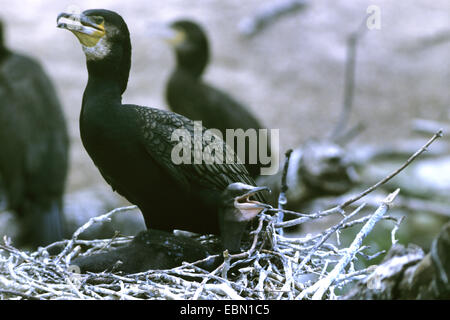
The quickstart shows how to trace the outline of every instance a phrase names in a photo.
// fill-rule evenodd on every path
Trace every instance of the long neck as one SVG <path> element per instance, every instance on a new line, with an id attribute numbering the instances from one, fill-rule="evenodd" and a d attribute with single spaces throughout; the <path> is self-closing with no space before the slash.
<path id="1" fill-rule="evenodd" d="M 177 64 L 175 72 L 180 72 L 180 71 L 189 73 L 192 77 L 200 78 L 206 67 L 208 63 L 209 57 L 209 52 L 207 46 L 206 48 L 202 48 L 198 50 L 193 50 L 189 52 L 176 52 L 176 56 Z"/>
<path id="2" fill-rule="evenodd" d="M 109 108 L 110 106 L 121 105 L 122 87 L 120 81 L 118 81 L 113 76 L 112 78 L 102 74 L 98 75 L 89 73 L 88 82 L 85 89 L 83 97 L 83 109 L 87 107 L 105 108 Z"/>
<path id="3" fill-rule="evenodd" d="M 131 65 L 131 46 L 129 40 L 121 44 L 113 47 L 110 54 L 99 60 L 87 59 L 88 81 L 83 98 L 83 109 L 87 107 L 103 108 L 107 108 L 113 105 L 121 105 L 121 97 L 126 89 Z"/>
<path id="4" fill-rule="evenodd" d="M 121 109 L 121 88 L 120 83 L 113 78 L 109 78 L 99 75 L 93 75 L 90 73 L 87 85 L 84 92 L 79 122 L 81 138 L 85 147 L 89 153 L 93 152 L 92 148 L 96 141 L 101 141 L 102 137 L 106 134 L 108 126 L 114 125 L 115 120 Z"/>
<path id="5" fill-rule="evenodd" d="M 127 87 L 127 86 L 131 64 L 131 55 L 130 51 L 122 50 L 122 48 L 113 48 L 113 54 L 107 56 L 100 60 L 87 60 L 87 67 L 89 76 L 89 80 L 94 79 L 92 80 L 109 81 L 110 83 L 114 83 L 118 85 L 120 89 L 120 93 L 123 94 Z"/>

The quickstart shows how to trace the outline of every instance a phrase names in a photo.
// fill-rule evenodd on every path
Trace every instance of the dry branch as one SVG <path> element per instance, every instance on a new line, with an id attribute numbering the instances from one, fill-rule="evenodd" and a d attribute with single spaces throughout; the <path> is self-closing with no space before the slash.
<path id="1" fill-rule="evenodd" d="M 375 190 L 382 185 L 386 183 L 401 172 L 427 149 L 434 141 L 442 136 L 442 130 L 440 130 L 433 135 L 433 136 L 427 143 L 407 159 L 405 163 L 396 170 L 375 184 L 359 194 L 352 197 L 341 204 L 337 206 L 327 210 L 309 215 L 292 220 L 277 224 L 276 227 L 289 227 L 303 223 L 311 219 L 315 219 L 335 213 L 342 213 L 344 208 L 357 201 Z"/>
<path id="2" fill-rule="evenodd" d="M 363 125 L 359 125 L 348 132 L 345 130 L 350 117 L 351 111 L 353 107 L 356 69 L 357 47 L 359 42 L 366 33 L 367 29 L 366 22 L 366 16 L 358 27 L 356 31 L 347 37 L 347 52 L 345 70 L 344 90 L 342 111 L 339 119 L 334 129 L 331 133 L 331 140 L 336 141 L 340 141 L 344 142 L 350 138 L 349 132 L 353 132 L 358 133 L 362 126 Z"/>
<path id="3" fill-rule="evenodd" d="M 279 0 L 259 8 L 256 13 L 252 16 L 247 17 L 242 20 L 239 24 L 238 28 L 240 33 L 248 37 L 252 36 L 261 31 L 269 25 L 277 20 L 281 17 L 286 15 L 292 13 L 305 9 L 308 5 L 308 1 L 302 0 Z"/>

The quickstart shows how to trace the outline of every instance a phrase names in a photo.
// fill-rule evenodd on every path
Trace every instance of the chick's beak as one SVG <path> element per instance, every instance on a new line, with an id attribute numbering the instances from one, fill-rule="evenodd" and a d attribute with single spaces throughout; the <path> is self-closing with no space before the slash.
<path id="1" fill-rule="evenodd" d="M 104 25 L 104 21 L 102 17 L 93 17 L 87 16 L 82 13 L 81 14 L 71 13 L 60 13 L 57 18 L 57 27 L 59 28 L 66 29 L 74 33 L 77 37 L 82 45 L 89 47 L 95 46 L 98 42 L 106 33 Z"/>
<path id="2" fill-rule="evenodd" d="M 260 192 L 265 191 L 270 191 L 269 187 L 262 186 L 264 187 L 255 187 L 250 190 L 244 194 L 235 198 L 234 203 L 235 208 L 239 210 L 242 216 L 239 220 L 243 221 L 246 220 L 250 220 L 254 218 L 258 214 L 265 209 L 271 208 L 271 206 L 255 200 L 251 200 L 250 198 Z"/>

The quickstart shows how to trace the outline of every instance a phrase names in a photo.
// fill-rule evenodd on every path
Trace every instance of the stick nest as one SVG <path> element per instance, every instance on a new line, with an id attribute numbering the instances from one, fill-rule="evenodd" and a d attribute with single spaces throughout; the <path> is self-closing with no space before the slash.
<path id="1" fill-rule="evenodd" d="M 136 208 L 132 206 L 116 209 L 104 215 L 91 219 L 74 233 L 71 239 L 52 244 L 33 252 L 22 251 L 13 247 L 6 237 L 0 245 L 0 299 L 195 299 L 337 299 L 346 287 L 370 274 L 374 267 L 357 269 L 359 259 L 371 259 L 383 253 L 383 251 L 370 255 L 366 253 L 367 247 L 361 243 L 379 221 L 388 219 L 394 221 L 392 233 L 392 243 L 396 243 L 395 234 L 402 220 L 387 215 L 390 206 L 399 190 L 387 196 L 375 212 L 362 216 L 357 216 L 364 207 L 364 203 L 349 213 L 345 212 L 346 208 L 392 178 L 424 151 L 436 139 L 443 134 L 440 130 L 398 170 L 367 190 L 336 207 L 323 211 L 305 214 L 293 212 L 298 218 L 285 222 L 278 221 L 279 214 L 288 212 L 282 208 L 266 210 L 260 214 L 256 229 L 251 233 L 250 248 L 243 253 L 231 255 L 224 251 L 224 262 L 211 273 L 196 266 L 199 262 L 190 263 L 168 270 L 152 270 L 142 273 L 126 275 L 112 272 L 80 274 L 76 266 L 71 265 L 71 260 L 78 255 L 89 255 L 126 244 L 131 241 L 132 237 L 119 237 L 101 240 L 81 240 L 77 237 L 95 223 L 108 221 L 111 215 Z M 302 237 L 285 237 L 281 228 L 311 221 L 318 223 L 332 214 L 341 216 L 340 221 L 319 233 Z M 348 247 L 342 245 L 339 240 L 341 233 L 358 224 L 361 228 Z M 58 246 L 64 248 L 59 255 L 52 256 L 48 252 Z M 212 236 L 199 236 L 198 240 L 202 242 L 210 241 Z"/>

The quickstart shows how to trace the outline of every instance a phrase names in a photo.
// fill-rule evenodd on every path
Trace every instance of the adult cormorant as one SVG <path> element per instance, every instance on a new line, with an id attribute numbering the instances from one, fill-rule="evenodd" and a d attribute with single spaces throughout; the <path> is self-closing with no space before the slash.
<path id="1" fill-rule="evenodd" d="M 126 104 L 122 104 L 122 95 L 127 86 L 131 61 L 131 46 L 128 28 L 121 16 L 114 12 L 102 9 L 86 10 L 80 14 L 61 13 L 57 19 L 58 27 L 70 30 L 78 39 L 86 56 L 89 77 L 83 96 L 80 123 L 81 138 L 85 148 L 107 182 L 119 193 L 138 206 L 143 213 L 147 228 L 169 231 L 176 229 L 182 229 L 200 233 L 221 233 L 224 247 L 234 251 L 239 250 L 240 237 L 229 238 L 226 234 L 233 234 L 264 208 L 262 203 L 250 200 L 250 194 L 236 204 L 238 215 L 223 213 L 222 194 L 230 183 L 242 182 L 252 189 L 255 184 L 243 165 L 232 163 L 208 163 L 204 160 L 197 164 L 198 157 L 188 153 L 188 159 L 194 158 L 194 163 L 178 163 L 172 159 L 174 148 L 181 142 L 173 140 L 173 135 L 180 131 L 188 134 L 181 139 L 186 143 L 192 136 L 194 141 L 200 141 L 201 150 L 207 146 L 205 139 L 196 140 L 195 134 L 203 134 L 205 130 L 196 133 L 193 121 L 181 115 L 171 112 L 148 107 Z M 225 143 L 219 139 L 213 139 L 218 146 L 226 147 Z"/>
<path id="2" fill-rule="evenodd" d="M 187 20 L 180 20 L 172 23 L 170 27 L 174 32 L 167 40 L 173 47 L 176 57 L 176 66 L 167 83 L 165 95 L 170 109 L 193 120 L 201 120 L 205 127 L 219 129 L 225 139 L 227 129 L 256 129 L 265 129 L 249 110 L 229 95 L 209 85 L 202 80 L 202 75 L 209 61 L 209 48 L 207 36 L 203 30 L 197 23 Z M 251 148 L 247 141 L 245 149 L 246 153 L 245 163 L 249 172 L 254 178 L 260 175 L 261 163 L 257 148 Z M 257 153 L 256 163 L 250 164 L 249 152 Z M 266 154 L 271 155 L 269 145 Z M 234 146 L 236 151 L 237 139 Z"/>
<path id="3" fill-rule="evenodd" d="M 3 41 L 3 31 L 0 23 L 0 181 L 6 194 L 7 207 L 18 215 L 21 224 L 20 235 L 18 241 L 19 245 L 29 245 L 33 246 L 44 245 L 62 238 L 63 230 L 62 200 L 68 163 L 68 135 L 62 109 L 53 86 L 51 82 L 38 62 L 29 57 L 15 53 L 7 49 Z"/>

